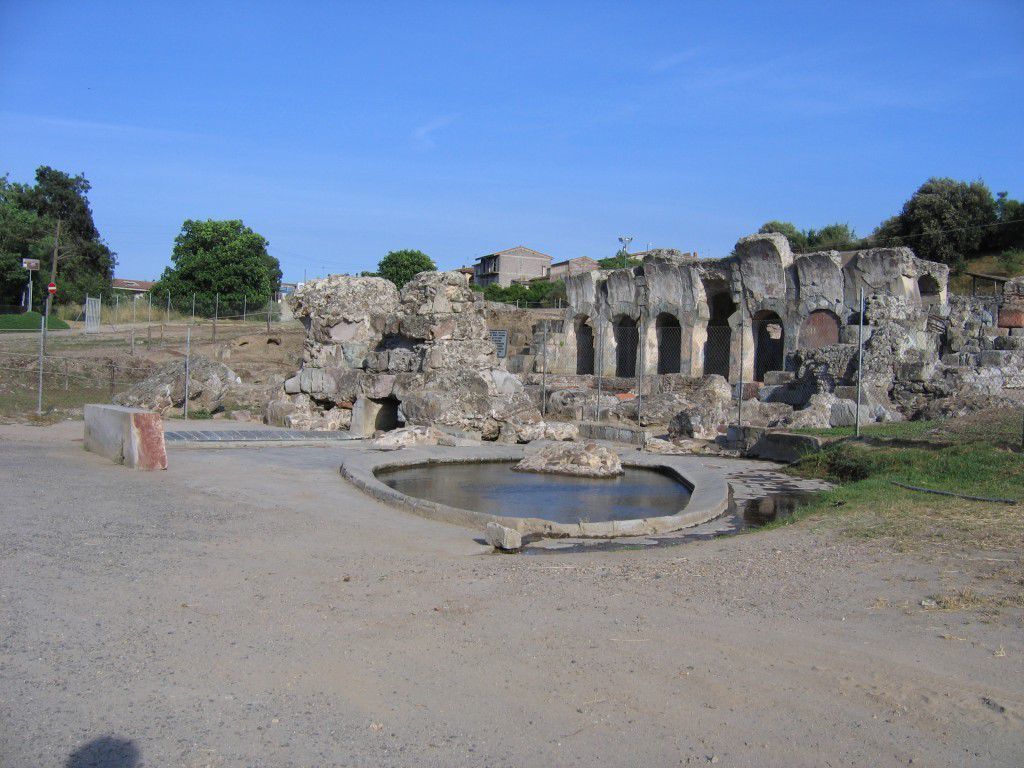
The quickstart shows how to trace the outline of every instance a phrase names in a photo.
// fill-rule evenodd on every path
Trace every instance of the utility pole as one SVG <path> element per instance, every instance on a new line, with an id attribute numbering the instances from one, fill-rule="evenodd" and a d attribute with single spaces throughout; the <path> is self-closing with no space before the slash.
<path id="1" fill-rule="evenodd" d="M 56 283 L 57 265 L 59 250 L 59 245 L 62 221 L 58 217 L 56 227 L 56 232 L 52 254 L 51 273 L 51 283 Z M 47 339 L 47 329 L 53 298 L 53 294 L 48 292 L 46 302 L 41 342 L 44 353 Z M 40 383 L 42 379 L 40 373 Z"/>
<path id="2" fill-rule="evenodd" d="M 855 436 L 860 438 L 861 428 L 860 420 L 862 397 L 863 347 L 863 333 L 865 305 L 863 285 L 859 291 L 859 309 L 858 344 L 858 365 L 857 388 L 857 398 L 855 424 Z"/>

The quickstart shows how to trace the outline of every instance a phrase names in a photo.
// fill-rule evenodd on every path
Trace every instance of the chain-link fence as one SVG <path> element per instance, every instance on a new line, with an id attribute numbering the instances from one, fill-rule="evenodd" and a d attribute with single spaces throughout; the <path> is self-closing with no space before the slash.
<path id="1" fill-rule="evenodd" d="M 105 402 L 148 376 L 169 360 L 189 358 L 189 343 L 230 342 L 257 334 L 271 339 L 281 327 L 281 313 L 276 303 L 260 306 L 252 312 L 245 301 L 239 314 L 229 305 L 227 316 L 185 318 L 148 320 L 148 299 L 136 299 L 136 306 L 115 301 L 112 311 L 102 312 L 104 323 L 86 334 L 84 326 L 66 330 L 42 329 L 42 322 L 35 330 L 17 329 L 0 329 L 0 417 L 72 413 L 88 402 Z"/>

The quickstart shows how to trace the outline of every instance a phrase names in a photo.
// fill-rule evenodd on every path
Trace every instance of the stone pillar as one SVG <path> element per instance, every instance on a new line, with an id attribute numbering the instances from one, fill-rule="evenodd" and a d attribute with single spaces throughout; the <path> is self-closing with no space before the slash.
<path id="1" fill-rule="evenodd" d="M 730 344 L 730 369 L 729 382 L 738 383 L 742 374 L 743 381 L 748 382 L 753 381 L 755 351 L 752 318 L 743 315 L 743 309 L 732 315 L 729 320 L 729 325 L 732 330 Z"/>
<path id="2" fill-rule="evenodd" d="M 691 325 L 683 325 L 682 330 L 681 373 L 694 377 L 703 377 L 704 359 L 704 350 L 707 339 L 707 320 L 700 319 Z"/>
<path id="3" fill-rule="evenodd" d="M 595 373 L 607 377 L 614 377 L 616 372 L 616 346 L 611 323 L 605 320 L 595 320 Z M 600 370 L 596 367 L 600 364 Z"/>

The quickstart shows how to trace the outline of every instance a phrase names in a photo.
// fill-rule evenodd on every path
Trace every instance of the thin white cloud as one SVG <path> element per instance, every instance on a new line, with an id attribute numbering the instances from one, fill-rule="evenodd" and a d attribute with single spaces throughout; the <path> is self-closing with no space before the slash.
<path id="1" fill-rule="evenodd" d="M 661 73 L 673 68 L 686 61 L 691 60 L 699 54 L 699 48 L 695 47 L 668 55 L 656 61 L 650 65 L 650 71 L 654 73 Z"/>
<path id="2" fill-rule="evenodd" d="M 159 128 L 151 128 L 137 125 L 103 122 L 2 111 L 0 115 L 1 119 L 36 127 L 45 127 L 90 134 L 103 137 L 120 139 L 127 138 L 188 139 L 204 138 L 202 133 Z"/>
<path id="3" fill-rule="evenodd" d="M 433 148 L 436 144 L 433 137 L 434 133 L 447 127 L 455 121 L 457 115 L 447 115 L 437 117 L 415 128 L 412 133 L 412 137 L 418 147 L 425 149 Z"/>

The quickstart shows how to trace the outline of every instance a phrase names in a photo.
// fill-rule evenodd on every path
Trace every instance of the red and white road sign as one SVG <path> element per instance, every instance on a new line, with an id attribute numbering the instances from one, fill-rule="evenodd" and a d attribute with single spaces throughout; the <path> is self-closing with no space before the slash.
<path id="1" fill-rule="evenodd" d="M 56 293 L 57 287 L 55 283 L 52 282 L 48 284 L 48 291 L 51 295 Z"/>

